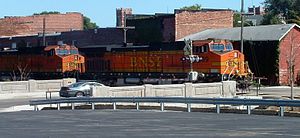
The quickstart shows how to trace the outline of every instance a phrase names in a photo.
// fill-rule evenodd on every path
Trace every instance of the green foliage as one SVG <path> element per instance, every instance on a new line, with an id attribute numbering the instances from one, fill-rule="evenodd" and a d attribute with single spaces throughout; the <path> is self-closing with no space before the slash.
<path id="1" fill-rule="evenodd" d="M 84 29 L 94 29 L 99 28 L 96 23 L 92 22 L 91 22 L 90 18 L 89 18 L 85 16 L 84 17 L 84 22 L 83 20 L 84 24 Z"/>
<path id="2" fill-rule="evenodd" d="M 236 27 L 241 27 L 241 23 L 240 20 L 241 22 L 241 17 L 239 13 L 234 13 L 233 18 L 233 26 Z M 245 21 L 244 24 L 244 26 L 253 26 L 253 23 L 250 21 Z"/>
<path id="3" fill-rule="evenodd" d="M 283 21 L 287 23 L 295 23 L 300 24 L 300 1 L 298 0 L 265 0 L 265 2 L 264 2 L 267 14 L 264 17 L 263 24 L 279 24 Z"/>
<path id="4" fill-rule="evenodd" d="M 35 13 L 32 15 L 41 15 L 54 14 L 60 14 L 60 12 L 56 11 L 44 11 L 40 13 Z"/>
<path id="5" fill-rule="evenodd" d="M 278 15 L 266 14 L 265 13 L 263 20 L 262 21 L 262 25 L 277 24 L 282 24 L 280 17 Z"/>
<path id="6" fill-rule="evenodd" d="M 179 9 L 182 10 L 201 10 L 201 5 L 197 4 L 190 6 L 185 6 Z"/>

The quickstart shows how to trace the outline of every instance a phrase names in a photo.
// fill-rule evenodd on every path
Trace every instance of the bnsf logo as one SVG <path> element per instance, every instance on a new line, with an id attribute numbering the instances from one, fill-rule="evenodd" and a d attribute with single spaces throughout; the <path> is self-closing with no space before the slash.
<path id="1" fill-rule="evenodd" d="M 162 58 L 160 57 L 131 57 L 130 59 L 131 63 L 131 67 L 160 67 L 162 62 Z"/>

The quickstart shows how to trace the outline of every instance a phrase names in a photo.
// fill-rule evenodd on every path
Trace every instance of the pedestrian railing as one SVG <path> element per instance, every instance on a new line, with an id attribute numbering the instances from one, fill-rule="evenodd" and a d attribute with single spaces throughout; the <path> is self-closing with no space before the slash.
<path id="1" fill-rule="evenodd" d="M 52 93 L 59 93 L 59 91 L 53 91 L 47 90 L 49 91 L 46 91 L 45 95 L 46 93 L 46 99 L 52 99 Z"/>
<path id="2" fill-rule="evenodd" d="M 113 108 L 115 111 L 117 107 L 117 103 L 136 103 L 136 109 L 139 110 L 139 103 L 160 103 L 160 110 L 163 111 L 165 103 L 182 103 L 187 105 L 187 111 L 191 113 L 191 104 L 211 104 L 216 106 L 216 113 L 220 114 L 220 105 L 242 105 L 247 106 L 247 113 L 251 115 L 251 106 L 263 105 L 266 106 L 276 106 L 280 107 L 279 116 L 284 116 L 284 107 L 300 107 L 300 100 L 292 100 L 258 99 L 250 99 L 228 98 L 203 98 L 187 97 L 189 98 L 181 97 L 79 97 L 75 98 L 64 98 L 58 99 L 38 100 L 34 100 L 30 101 L 30 106 L 34 106 L 34 110 L 37 111 L 38 109 L 38 105 L 44 105 L 57 104 L 57 109 L 60 110 L 61 104 L 66 103 L 71 104 L 72 110 L 75 110 L 75 103 L 91 103 L 91 109 L 94 110 L 95 108 L 95 103 L 109 103 L 113 104 Z"/>

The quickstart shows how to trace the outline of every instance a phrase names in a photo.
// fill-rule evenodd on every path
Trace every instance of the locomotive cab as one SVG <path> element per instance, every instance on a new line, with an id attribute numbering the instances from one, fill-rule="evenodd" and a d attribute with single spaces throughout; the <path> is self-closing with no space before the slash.
<path id="1" fill-rule="evenodd" d="M 54 56 L 58 57 L 62 59 L 62 63 L 58 63 L 61 64 L 57 66 L 57 71 L 62 72 L 70 72 L 77 71 L 81 73 L 85 71 L 84 64 L 84 57 L 81 55 L 79 55 L 78 48 L 74 47 L 76 46 L 64 45 L 55 45 L 53 46 L 48 46 L 44 49 L 48 56 Z"/>
<path id="2" fill-rule="evenodd" d="M 238 50 L 234 50 L 231 42 L 224 40 L 199 40 L 197 41 L 193 41 L 193 54 L 199 56 L 202 61 L 198 63 L 194 63 L 193 68 L 194 71 L 205 74 L 206 78 L 213 78 L 213 80 L 224 80 L 232 78 L 234 76 L 244 76 L 248 74 L 244 60 L 244 55 L 240 52 Z"/>

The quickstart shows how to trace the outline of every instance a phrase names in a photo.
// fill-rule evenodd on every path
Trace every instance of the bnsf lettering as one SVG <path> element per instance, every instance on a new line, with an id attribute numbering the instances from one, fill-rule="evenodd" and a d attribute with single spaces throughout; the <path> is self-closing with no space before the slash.
<path id="1" fill-rule="evenodd" d="M 132 57 L 130 58 L 131 62 L 131 67 L 151 67 L 149 68 L 154 67 L 160 67 L 161 61 L 161 57 Z"/>

